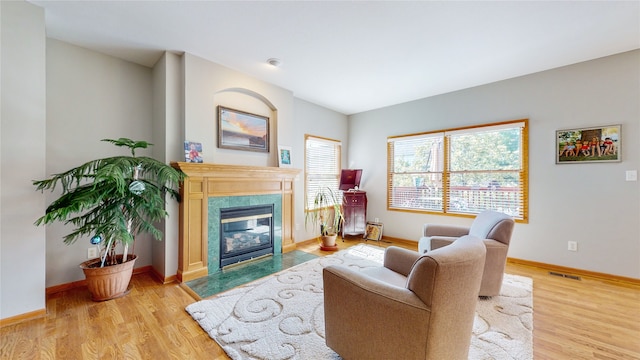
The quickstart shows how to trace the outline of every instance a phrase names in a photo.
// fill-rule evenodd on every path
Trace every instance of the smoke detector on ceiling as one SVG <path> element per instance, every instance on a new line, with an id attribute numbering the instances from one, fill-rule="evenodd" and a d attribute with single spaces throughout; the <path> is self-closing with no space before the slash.
<path id="1" fill-rule="evenodd" d="M 279 67 L 282 63 L 282 61 L 280 59 L 276 58 L 271 58 L 267 60 L 267 63 L 275 67 Z"/>

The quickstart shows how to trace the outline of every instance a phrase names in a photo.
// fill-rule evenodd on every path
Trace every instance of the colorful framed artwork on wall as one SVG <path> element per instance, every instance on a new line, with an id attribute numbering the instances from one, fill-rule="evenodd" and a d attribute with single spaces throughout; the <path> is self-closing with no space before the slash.
<path id="1" fill-rule="evenodd" d="M 230 149 L 260 152 L 269 152 L 269 118 L 267 117 L 229 108 L 218 106 L 218 147 Z"/>
<path id="2" fill-rule="evenodd" d="M 621 125 L 610 125 L 605 126 L 560 130 L 556 130 L 556 164 L 579 163 L 608 162 L 617 162 L 621 161 Z"/>

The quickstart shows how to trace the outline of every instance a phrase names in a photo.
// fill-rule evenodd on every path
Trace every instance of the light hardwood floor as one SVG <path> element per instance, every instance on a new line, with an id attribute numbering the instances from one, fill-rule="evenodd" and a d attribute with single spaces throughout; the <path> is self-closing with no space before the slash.
<path id="1" fill-rule="evenodd" d="M 160 284 L 149 273 L 133 276 L 133 289 L 127 297 L 100 303 L 92 302 L 85 288 L 78 288 L 54 294 L 47 299 L 47 315 L 42 318 L 2 327 L 0 331 L 0 355 L 2 359 L 229 359 L 221 349 L 183 309 L 195 300 L 176 284 Z M 581 281 L 551 276 L 544 269 L 508 263 L 507 273 L 532 277 L 534 286 L 534 356 L 536 360 L 581 359 L 640 359 L 640 286 L 583 277 Z M 330 254 L 320 251 L 314 242 L 299 245 L 298 249 L 321 255 Z M 348 239 L 344 242 L 338 241 L 339 248 L 344 248 L 359 243 L 360 239 Z M 413 245 L 405 243 L 380 243 L 381 246 L 395 245 L 415 249 Z"/>

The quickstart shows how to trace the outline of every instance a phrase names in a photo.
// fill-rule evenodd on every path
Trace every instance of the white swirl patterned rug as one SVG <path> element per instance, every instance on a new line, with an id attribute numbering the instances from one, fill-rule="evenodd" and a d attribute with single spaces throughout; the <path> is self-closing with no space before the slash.
<path id="1" fill-rule="evenodd" d="M 361 244 L 325 257 L 321 257 L 207 299 L 189 305 L 186 310 L 200 325 L 225 351 L 233 360 L 248 359 L 280 360 L 285 359 L 341 359 L 338 355 L 325 345 L 322 268 L 329 265 L 340 264 L 355 269 L 382 265 L 384 248 Z M 488 300 L 478 300 L 469 359 L 520 359 L 525 360 L 532 359 L 532 279 L 524 277 L 505 274 L 501 294 Z"/>

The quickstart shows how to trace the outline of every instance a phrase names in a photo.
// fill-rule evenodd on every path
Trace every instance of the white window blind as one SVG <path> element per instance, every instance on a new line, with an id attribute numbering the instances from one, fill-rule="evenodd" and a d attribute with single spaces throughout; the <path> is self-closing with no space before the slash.
<path id="1" fill-rule="evenodd" d="M 442 131 L 435 133 L 390 137 L 388 141 L 388 208 L 392 209 L 459 214 L 476 214 L 486 209 L 492 209 L 506 213 L 520 220 L 527 220 L 528 189 L 527 140 L 527 120 L 519 120 L 504 123 Z"/>
<path id="2" fill-rule="evenodd" d="M 341 154 L 341 143 L 340 141 L 307 135 L 305 138 L 305 210 L 314 210 L 314 198 L 319 189 L 328 187 L 337 195 L 339 192 L 340 164 Z"/>

